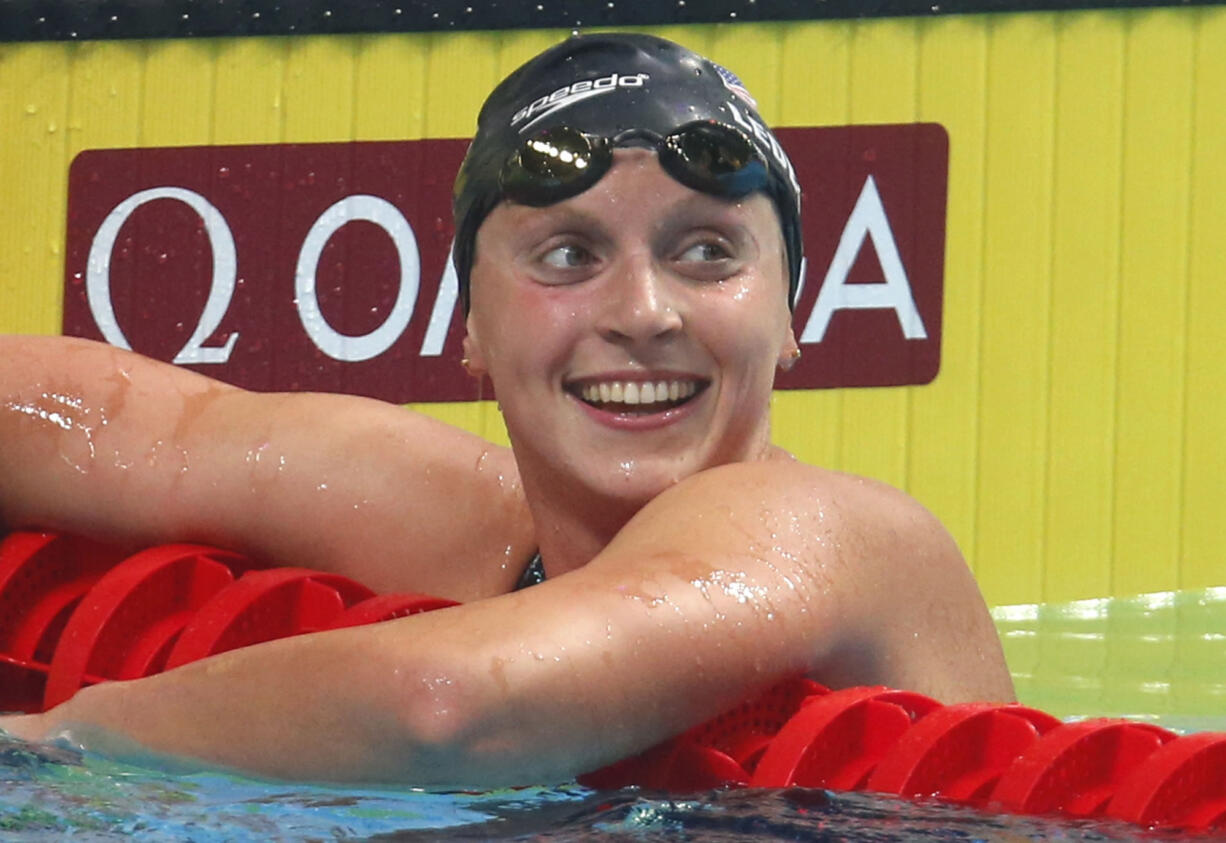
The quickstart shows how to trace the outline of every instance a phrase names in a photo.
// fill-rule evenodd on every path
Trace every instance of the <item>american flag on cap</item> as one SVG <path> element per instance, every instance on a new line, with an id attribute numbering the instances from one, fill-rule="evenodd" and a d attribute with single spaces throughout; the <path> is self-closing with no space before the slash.
<path id="1" fill-rule="evenodd" d="M 719 75 L 725 87 L 748 104 L 751 108 L 757 109 L 757 102 L 745 87 L 741 80 L 731 71 L 717 63 L 712 62 L 712 64 Z"/>

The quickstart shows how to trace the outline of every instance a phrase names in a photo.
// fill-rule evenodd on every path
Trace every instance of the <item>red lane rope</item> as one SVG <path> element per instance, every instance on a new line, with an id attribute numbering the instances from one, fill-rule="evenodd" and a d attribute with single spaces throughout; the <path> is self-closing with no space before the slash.
<path id="1" fill-rule="evenodd" d="M 872 791 L 906 797 L 934 797 L 1001 812 L 1118 819 L 1151 827 L 1201 832 L 1226 828 L 1226 733 L 1177 734 L 1153 725 L 1116 718 L 1066 723 L 1029 706 L 980 703 L 945 705 L 922 695 L 877 686 L 830 690 L 807 679 L 789 679 L 715 719 L 635 756 L 578 778 L 595 789 L 636 785 L 671 792 L 693 792 L 722 786 L 803 787 Z M 453 601 L 417 594 L 378 595 L 346 577 L 298 568 L 259 568 L 239 554 L 199 545 L 178 544 L 155 547 L 125 558 L 111 548 L 76 537 L 44 532 L 15 532 L 0 541 L 0 710 L 40 712 L 67 699 L 83 686 L 113 679 L 138 678 L 234 648 L 293 635 L 383 621 L 454 605 Z"/>

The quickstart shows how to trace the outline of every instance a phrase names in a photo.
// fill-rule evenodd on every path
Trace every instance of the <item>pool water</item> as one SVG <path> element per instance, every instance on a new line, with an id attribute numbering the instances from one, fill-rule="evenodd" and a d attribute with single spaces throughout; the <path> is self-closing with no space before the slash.
<path id="1" fill-rule="evenodd" d="M 547 840 L 551 839 L 881 841 L 1174 840 L 1179 834 L 1158 834 L 1124 824 L 991 814 L 945 803 L 797 788 L 721 790 L 684 799 L 635 790 L 597 792 L 575 785 L 475 793 L 445 793 L 406 789 L 319 787 L 264 782 L 217 774 L 173 774 L 121 764 L 68 749 L 34 747 L 0 736 L 0 840 L 115 840 L 133 838 L 152 841 L 311 840 Z M 1226 657 L 1226 593 L 1224 589 L 997 610 L 995 616 L 1023 701 L 1062 716 L 1132 713 L 1173 729 L 1226 731 Z"/>
<path id="2" fill-rule="evenodd" d="M 1144 594 L 1131 597 L 997 607 L 992 612 L 1020 700 L 1059 717 L 1090 715 L 1160 718 L 1167 728 L 1226 731 L 1226 587 Z"/>
<path id="3" fill-rule="evenodd" d="M 0 840 L 73 840 L 226 841 L 249 839 L 294 841 L 364 839 L 546 840 L 550 839 L 882 841 L 927 840 L 1155 840 L 1155 835 L 1124 824 L 1064 821 L 988 814 L 941 803 L 898 800 L 866 794 L 837 794 L 819 790 L 723 790 L 689 798 L 671 798 L 630 789 L 602 794 L 575 785 L 473 794 L 283 785 L 213 774 L 173 775 L 126 766 L 65 750 L 36 753 L 24 744 L 0 738 Z"/>

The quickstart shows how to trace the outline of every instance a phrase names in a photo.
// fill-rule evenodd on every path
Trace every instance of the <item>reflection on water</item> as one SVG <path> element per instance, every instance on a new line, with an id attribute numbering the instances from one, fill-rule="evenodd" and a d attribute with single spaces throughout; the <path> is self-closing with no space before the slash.
<path id="1" fill-rule="evenodd" d="M 175 841 L 368 839 L 383 840 L 577 840 L 592 839 L 736 841 L 746 840 L 863 841 L 948 840 L 971 841 L 1076 840 L 1156 840 L 1155 834 L 1119 824 L 1066 822 L 987 814 L 944 804 L 896 800 L 864 794 L 833 794 L 817 790 L 728 790 L 680 800 L 631 790 L 601 794 L 576 786 L 499 791 L 488 793 L 433 793 L 414 790 L 334 788 L 267 783 L 214 774 L 169 775 L 56 748 L 35 748 L 0 736 L 0 838 L 16 840 L 117 840 L 136 835 L 142 840 Z"/>

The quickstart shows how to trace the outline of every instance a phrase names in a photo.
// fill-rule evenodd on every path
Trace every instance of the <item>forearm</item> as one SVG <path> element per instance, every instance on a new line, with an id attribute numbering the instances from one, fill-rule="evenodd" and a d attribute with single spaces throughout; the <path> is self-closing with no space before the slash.
<path id="1" fill-rule="evenodd" d="M 253 393 L 103 344 L 65 337 L 0 337 L 0 523 L 10 528 L 51 528 L 136 548 L 168 542 L 195 541 L 222 546 L 273 564 L 301 566 L 348 575 L 379 591 L 418 590 L 467 601 L 506 590 L 512 576 L 493 564 L 528 557 L 532 543 L 532 529 L 509 455 L 475 436 L 385 402 L 340 395 Z M 438 562 L 462 558 L 488 562 L 484 569 L 462 575 Z"/>
<path id="2" fill-rule="evenodd" d="M 278 778 L 318 781 L 379 781 L 421 786 L 483 787 L 564 781 L 639 751 L 729 707 L 761 684 L 785 674 L 771 659 L 754 657 L 756 635 L 725 634 L 696 621 L 710 610 L 659 619 L 634 596 L 584 594 L 562 588 L 562 580 L 523 593 L 371 626 L 297 637 L 236 650 L 147 679 L 106 683 L 84 690 L 67 703 L 32 720 L 0 722 L 19 737 L 47 741 L 62 736 L 86 749 L 137 763 L 199 764 Z M 718 653 L 725 660 L 703 659 L 696 652 Z"/>
<path id="3" fill-rule="evenodd" d="M 85 689 L 69 701 L 15 730 L 19 735 L 44 741 L 62 737 L 88 750 L 124 760 L 146 763 L 156 758 L 179 765 L 225 768 L 271 777 L 319 781 L 386 781 L 428 783 L 434 780 L 432 758 L 447 747 L 428 742 L 442 733 L 433 720 L 414 721 L 414 712 L 429 711 L 421 683 L 405 679 L 413 671 L 403 653 L 395 664 L 370 645 L 364 630 L 345 630 L 272 642 L 227 653 L 150 678 L 128 682 L 108 682 Z"/>

